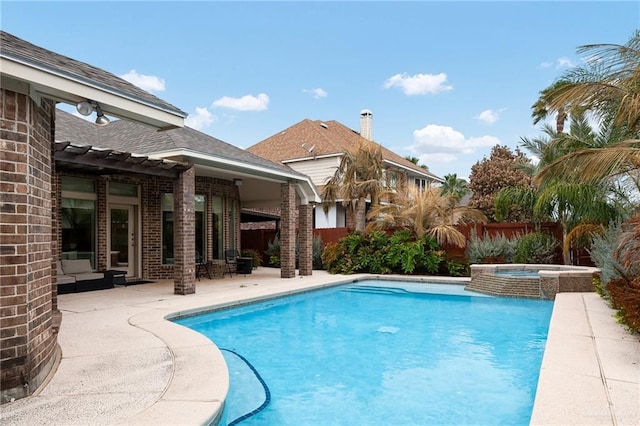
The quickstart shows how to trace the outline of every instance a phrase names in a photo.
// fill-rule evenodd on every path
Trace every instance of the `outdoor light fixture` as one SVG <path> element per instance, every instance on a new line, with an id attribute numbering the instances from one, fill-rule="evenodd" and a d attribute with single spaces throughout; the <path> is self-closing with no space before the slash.
<path id="1" fill-rule="evenodd" d="M 94 101 L 87 100 L 79 102 L 76 106 L 78 112 L 82 115 L 87 116 L 91 115 L 95 109 L 97 116 L 95 124 L 102 126 L 109 124 L 110 122 L 109 118 L 106 117 L 98 103 Z"/>
<path id="2" fill-rule="evenodd" d="M 95 107 L 97 115 L 97 117 L 95 123 L 100 126 L 103 126 L 109 124 L 110 122 L 109 118 L 106 117 L 98 104 L 96 103 Z"/>
<path id="3" fill-rule="evenodd" d="M 234 179 L 234 184 L 238 187 L 242 186 L 243 182 L 241 179 Z"/>
<path id="4" fill-rule="evenodd" d="M 77 110 L 81 115 L 88 116 L 93 112 L 93 105 L 88 101 L 82 101 L 77 104 Z"/>

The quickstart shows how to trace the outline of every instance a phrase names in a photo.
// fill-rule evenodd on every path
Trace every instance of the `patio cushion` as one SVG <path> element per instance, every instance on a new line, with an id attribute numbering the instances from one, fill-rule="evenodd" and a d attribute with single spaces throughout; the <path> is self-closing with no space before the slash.
<path id="1" fill-rule="evenodd" d="M 78 259 L 76 260 L 62 260 L 62 269 L 65 275 L 74 275 L 88 273 L 92 273 L 93 269 L 89 259 Z"/>
<path id="2" fill-rule="evenodd" d="M 95 280 L 99 280 L 104 278 L 104 274 L 102 273 L 85 273 L 81 274 L 73 274 L 76 279 L 76 281 Z"/>

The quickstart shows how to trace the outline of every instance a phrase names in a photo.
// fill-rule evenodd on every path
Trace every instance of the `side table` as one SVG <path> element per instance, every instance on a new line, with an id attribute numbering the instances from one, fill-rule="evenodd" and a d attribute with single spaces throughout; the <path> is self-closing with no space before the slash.
<path id="1" fill-rule="evenodd" d="M 104 270 L 106 271 L 102 271 L 108 279 L 110 279 L 113 285 L 124 285 L 126 288 L 126 277 L 127 271 L 119 270 Z"/>

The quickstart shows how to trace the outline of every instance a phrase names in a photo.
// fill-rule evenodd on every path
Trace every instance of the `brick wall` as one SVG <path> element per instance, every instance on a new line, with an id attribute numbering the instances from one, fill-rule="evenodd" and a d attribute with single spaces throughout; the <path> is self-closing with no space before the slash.
<path id="1" fill-rule="evenodd" d="M 174 214 L 173 218 L 174 230 L 174 293 L 183 295 L 195 293 L 195 208 L 195 170 L 192 166 L 190 170 L 184 171 L 174 183 Z"/>
<path id="2" fill-rule="evenodd" d="M 0 88 L 0 321 L 1 402 L 31 394 L 42 382 L 52 365 L 57 336 L 52 325 L 51 246 L 52 242 L 51 189 L 51 165 L 52 127 L 54 119 L 54 102 L 44 100 L 38 105 L 26 96 Z"/>
<path id="3" fill-rule="evenodd" d="M 141 193 L 140 213 L 141 217 L 141 240 L 142 252 L 139 278 L 154 280 L 174 279 L 174 265 L 167 265 L 162 263 L 162 207 L 161 202 L 163 193 L 173 193 L 174 186 L 172 179 L 138 174 L 121 174 L 108 176 L 108 181 L 128 184 L 139 185 Z M 98 245 L 97 262 L 98 269 L 105 269 L 107 264 L 108 230 L 107 193 L 107 179 L 81 173 L 71 173 L 60 171 L 59 176 L 70 176 L 97 180 L 97 225 L 98 229 L 97 240 Z M 195 194 L 206 196 L 208 206 L 206 215 L 207 225 L 207 247 L 212 247 L 212 228 L 211 201 L 213 196 L 221 196 L 225 200 L 224 211 L 228 212 L 227 203 L 238 203 L 238 188 L 230 181 L 205 177 L 196 177 L 196 189 Z M 61 218 L 56 218 L 58 224 L 55 228 L 56 242 L 56 259 L 60 258 L 61 236 Z M 60 206 L 62 201 L 58 190 L 54 206 Z M 225 233 L 225 248 L 229 243 L 230 237 Z M 240 230 L 236 228 L 236 242 L 240 237 Z M 59 215 L 59 207 L 54 207 L 54 215 Z M 237 216 L 236 223 L 240 222 L 238 206 L 236 210 Z M 211 259 L 210 249 L 206 256 Z M 56 179 L 58 187 L 60 178 Z"/>
<path id="4" fill-rule="evenodd" d="M 295 188 L 294 184 L 290 183 L 281 184 L 281 230 L 280 234 L 281 252 L 281 278 L 291 278 L 295 277 L 295 244 L 296 240 L 295 229 L 296 225 Z"/>
<path id="5" fill-rule="evenodd" d="M 312 221 L 313 207 L 310 205 L 301 205 L 298 207 L 299 225 L 298 237 L 299 251 L 299 274 L 302 276 L 307 276 L 312 275 L 313 265 L 312 241 L 313 237 L 313 219 Z"/>

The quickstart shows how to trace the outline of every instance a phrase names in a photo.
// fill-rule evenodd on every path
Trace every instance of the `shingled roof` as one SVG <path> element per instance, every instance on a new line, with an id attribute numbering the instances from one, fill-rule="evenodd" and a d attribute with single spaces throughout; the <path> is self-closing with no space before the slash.
<path id="1" fill-rule="evenodd" d="M 167 102 L 113 74 L 88 64 L 43 48 L 30 43 L 4 31 L 0 31 L 0 56 L 21 62 L 59 74 L 76 79 L 85 83 L 97 86 L 104 90 L 113 92 L 121 96 L 134 98 L 139 101 L 152 105 L 182 116 L 186 117 L 186 113 Z"/>
<path id="2" fill-rule="evenodd" d="M 80 118 L 61 110 L 56 110 L 56 141 L 85 145 L 91 145 L 102 148 L 148 155 L 177 150 L 188 150 L 196 153 L 205 154 L 218 159 L 239 161 L 251 166 L 257 166 L 294 175 L 301 175 L 282 163 L 276 163 L 188 127 L 179 128 L 160 132 L 151 127 L 125 120 L 112 121 L 108 126 L 97 126 Z"/>
<path id="3" fill-rule="evenodd" d="M 359 133 L 336 121 L 324 121 L 305 119 L 290 127 L 248 148 L 247 151 L 276 162 L 285 163 L 310 157 L 312 155 L 316 157 L 342 155 L 344 151 L 350 149 L 363 139 Z M 381 145 L 384 160 L 411 170 L 418 174 L 440 181 L 442 179 Z"/>

